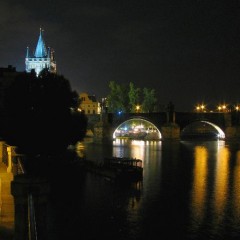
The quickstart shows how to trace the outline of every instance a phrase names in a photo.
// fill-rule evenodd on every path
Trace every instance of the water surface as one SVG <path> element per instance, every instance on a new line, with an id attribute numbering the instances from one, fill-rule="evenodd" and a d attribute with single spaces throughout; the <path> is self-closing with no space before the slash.
<path id="1" fill-rule="evenodd" d="M 142 182 L 118 185 L 108 181 L 102 177 L 88 173 L 84 174 L 76 169 L 69 175 L 63 175 L 59 186 L 55 192 L 49 212 L 50 216 L 49 230 L 53 238 L 64 237 L 68 239 L 75 238 L 84 240 L 97 239 L 155 239 L 240 239 L 240 146 L 238 142 L 213 141 L 139 141 L 117 140 L 110 144 L 79 143 L 79 153 L 94 161 L 100 161 L 106 156 L 131 157 L 143 159 L 143 178 Z"/>

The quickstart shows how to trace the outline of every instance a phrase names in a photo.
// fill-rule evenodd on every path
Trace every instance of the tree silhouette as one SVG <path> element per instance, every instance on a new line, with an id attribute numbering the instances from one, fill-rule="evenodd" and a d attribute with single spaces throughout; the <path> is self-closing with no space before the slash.
<path id="1" fill-rule="evenodd" d="M 17 146 L 20 152 L 27 155 L 31 161 L 38 156 L 44 158 L 63 154 L 70 144 L 74 144 L 78 141 L 82 140 L 85 135 L 87 126 L 87 120 L 84 114 L 76 111 L 77 107 L 76 92 L 72 90 L 69 81 L 61 75 L 51 73 L 45 70 L 38 77 L 33 73 L 27 73 L 19 74 L 10 86 L 4 91 L 4 117 L 1 134 L 3 139 L 11 145 Z"/>

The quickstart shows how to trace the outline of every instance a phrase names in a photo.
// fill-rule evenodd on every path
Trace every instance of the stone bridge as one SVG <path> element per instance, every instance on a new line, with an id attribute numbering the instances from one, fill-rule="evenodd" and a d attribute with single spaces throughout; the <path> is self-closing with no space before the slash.
<path id="1" fill-rule="evenodd" d="M 159 112 L 157 113 L 136 113 L 114 114 L 110 113 L 101 115 L 98 119 L 97 116 L 92 116 L 88 115 L 89 123 L 90 128 L 93 130 L 94 137 L 97 141 L 106 139 L 112 140 L 114 131 L 122 124 L 133 119 L 141 119 L 146 121 L 154 125 L 158 129 L 162 136 L 162 140 L 167 139 L 176 139 L 180 138 L 182 132 L 188 127 L 197 122 L 201 122 L 218 129 L 218 131 L 223 133 L 226 139 L 235 138 L 240 138 L 240 112 L 211 112 L 207 113 L 201 112 Z"/>

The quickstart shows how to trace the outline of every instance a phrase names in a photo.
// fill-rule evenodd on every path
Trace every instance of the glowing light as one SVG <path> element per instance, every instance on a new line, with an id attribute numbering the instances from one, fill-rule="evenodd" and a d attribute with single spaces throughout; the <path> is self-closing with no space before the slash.
<path id="1" fill-rule="evenodd" d="M 214 127 L 218 132 L 218 138 L 221 139 L 225 139 L 225 134 L 222 130 L 221 128 L 214 124 L 210 122 L 204 121 L 200 121 L 203 122 L 204 122 Z"/>
<path id="2" fill-rule="evenodd" d="M 198 104 L 196 107 L 196 111 L 199 112 L 200 111 L 205 112 L 206 110 L 206 105 L 202 103 L 203 104 Z"/>
<path id="3" fill-rule="evenodd" d="M 217 157 L 216 174 L 215 178 L 214 195 L 214 204 L 216 215 L 217 215 L 216 220 L 216 224 L 220 224 L 218 223 L 221 222 L 223 216 L 224 215 L 220 213 L 223 213 L 226 207 L 227 198 L 228 194 L 229 171 L 229 165 L 230 153 L 228 148 L 224 147 L 219 149 Z"/>
<path id="4" fill-rule="evenodd" d="M 193 175 L 194 179 L 193 179 L 192 200 L 192 206 L 194 218 L 198 218 L 198 222 L 202 222 L 204 218 L 205 211 L 204 206 L 205 208 L 206 195 L 207 175 L 207 167 L 208 153 L 206 147 L 200 146 L 196 146 L 194 150 L 194 168 Z"/>
<path id="5" fill-rule="evenodd" d="M 219 106 L 217 108 L 220 113 L 220 111 L 224 112 L 228 111 L 227 104 L 224 103 L 224 104 L 217 105 Z"/>
<path id="6" fill-rule="evenodd" d="M 160 132 L 156 126 L 152 123 L 146 120 L 135 118 L 137 119 L 131 119 L 124 122 L 117 127 L 113 133 L 113 139 L 119 138 L 123 138 L 151 140 L 159 140 L 163 137 L 162 136 Z"/>
<path id="7" fill-rule="evenodd" d="M 136 109 L 137 114 L 140 110 L 140 105 L 137 105 L 136 108 Z"/>

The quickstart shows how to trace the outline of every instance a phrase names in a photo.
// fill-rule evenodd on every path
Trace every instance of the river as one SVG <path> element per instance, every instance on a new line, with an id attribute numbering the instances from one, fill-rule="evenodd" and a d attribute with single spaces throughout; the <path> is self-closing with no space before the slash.
<path id="1" fill-rule="evenodd" d="M 74 171 L 67 176 L 63 175 L 59 180 L 58 187 L 54 192 L 49 210 L 49 217 L 48 230 L 52 239 L 79 239 L 83 240 L 104 239 L 120 240 L 163 239 L 208 239 L 225 240 L 240 239 L 240 143 L 236 141 L 231 142 L 221 141 L 140 141 L 116 140 L 109 144 L 98 144 L 90 142 L 82 142 L 78 144 L 79 154 L 90 160 L 101 161 L 105 156 L 132 157 L 143 160 L 143 181 L 121 185 L 110 182 L 102 177 L 87 173 Z"/>

